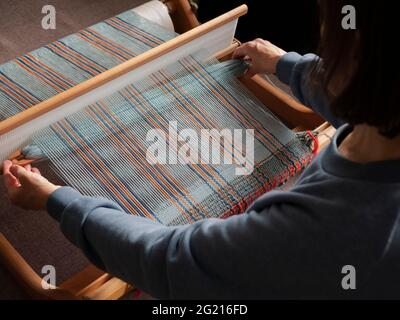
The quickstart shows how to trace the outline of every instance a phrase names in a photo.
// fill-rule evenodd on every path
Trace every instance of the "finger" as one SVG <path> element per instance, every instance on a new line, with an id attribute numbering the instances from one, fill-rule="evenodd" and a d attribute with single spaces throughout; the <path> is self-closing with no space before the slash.
<path id="1" fill-rule="evenodd" d="M 253 41 L 260 44 L 267 44 L 268 42 L 268 41 L 261 38 L 258 38 Z"/>
<path id="2" fill-rule="evenodd" d="M 12 165 L 12 162 L 10 160 L 7 160 L 3 161 L 3 172 L 4 174 L 8 174 L 10 173 L 10 169 Z"/>
<path id="3" fill-rule="evenodd" d="M 25 169 L 25 168 L 18 165 L 13 165 L 12 167 L 11 165 L 10 171 L 19 181 L 22 184 L 28 182 L 30 177 L 30 172 Z"/>
<path id="4" fill-rule="evenodd" d="M 238 48 L 234 51 L 232 55 L 232 59 L 241 59 L 247 55 L 246 48 L 240 47 Z"/>
<path id="5" fill-rule="evenodd" d="M 7 188 L 18 187 L 19 185 L 19 183 L 17 179 L 10 171 L 11 165 L 12 167 L 12 162 L 9 160 L 7 160 L 3 162 L 3 179 L 4 183 Z"/>
<path id="6" fill-rule="evenodd" d="M 30 164 L 28 164 L 24 166 L 25 170 L 30 171 L 32 171 L 32 168 Z"/>
<path id="7" fill-rule="evenodd" d="M 10 173 L 8 173 L 3 175 L 3 180 L 4 184 L 8 191 L 9 190 L 13 188 L 17 188 L 20 187 L 20 183 L 19 183 L 18 179 L 17 179 Z"/>
<path id="8" fill-rule="evenodd" d="M 256 75 L 257 74 L 258 74 L 257 70 L 254 67 L 250 66 L 247 70 L 245 74 L 245 76 L 250 78 Z"/>
<path id="9" fill-rule="evenodd" d="M 249 55 L 249 51 L 250 47 L 248 43 L 245 43 L 234 51 L 232 57 L 234 59 L 240 59 L 244 57 Z"/>
<path id="10" fill-rule="evenodd" d="M 35 167 L 33 167 L 32 170 L 32 172 L 37 174 L 41 175 L 41 173 L 39 169 Z"/>

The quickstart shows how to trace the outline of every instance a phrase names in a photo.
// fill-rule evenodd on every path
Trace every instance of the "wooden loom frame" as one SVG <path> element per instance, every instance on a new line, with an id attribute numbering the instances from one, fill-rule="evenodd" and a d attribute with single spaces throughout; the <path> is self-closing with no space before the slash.
<path id="1" fill-rule="evenodd" d="M 187 0 L 173 0 L 167 1 L 163 0 L 169 9 L 172 20 L 177 31 L 183 34 L 165 43 L 115 67 L 66 91 L 43 102 L 0 123 L 0 134 L 7 132 L 26 122 L 59 106 L 64 103 L 141 65 L 174 49 L 178 46 L 206 33 L 228 21 L 231 21 L 247 13 L 247 6 L 243 5 L 223 15 L 204 24 L 200 25 Z M 14 276 L 32 298 L 37 299 L 118 299 L 130 291 L 133 287 L 122 281 L 90 265 L 83 270 L 55 288 L 48 290 L 42 288 L 42 279 L 30 266 L 0 232 L 0 261 Z M 251 78 L 241 78 L 242 83 L 288 126 L 295 130 L 314 130 L 323 123 L 322 118 L 258 75 Z M 219 60 L 229 59 L 233 51 L 241 44 L 237 40 L 232 45 L 216 55 Z M 320 131 L 327 129 L 329 125 L 325 124 L 320 127 Z M 328 143 L 330 139 L 326 139 L 323 144 Z"/>

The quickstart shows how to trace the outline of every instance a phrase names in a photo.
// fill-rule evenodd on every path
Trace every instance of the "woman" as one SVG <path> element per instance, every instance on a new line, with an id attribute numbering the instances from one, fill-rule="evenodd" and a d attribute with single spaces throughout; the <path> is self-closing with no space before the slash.
<path id="1" fill-rule="evenodd" d="M 244 214 L 223 220 L 209 219 L 190 225 L 175 227 L 166 227 L 150 220 L 125 214 L 118 205 L 105 199 L 86 197 L 71 188 L 55 186 L 42 177 L 36 169 L 16 166 L 7 160 L 4 164 L 4 177 L 11 201 L 27 209 L 47 209 L 50 215 L 60 222 L 61 230 L 70 241 L 80 248 L 95 265 L 159 298 L 325 298 L 398 296 L 400 291 L 396 284 L 400 277 L 394 268 L 398 267 L 397 250 L 397 220 L 400 213 L 400 151 L 399 64 L 389 57 L 395 52 L 394 43 L 387 32 L 395 29 L 394 3 L 352 1 L 357 13 L 357 30 L 343 30 L 341 24 L 343 7 L 348 1 L 333 1 L 321 1 L 321 28 L 320 59 L 314 55 L 301 56 L 293 52 L 288 53 L 264 40 L 256 40 L 245 44 L 236 50 L 234 57 L 252 61 L 247 76 L 259 73 L 276 73 L 283 82 L 290 84 L 295 95 L 339 129 L 328 148 L 321 153 L 305 171 L 295 186 L 288 192 L 274 191 L 261 196 Z M 344 290 L 342 268 L 349 265 L 353 266 L 356 273 L 356 283 L 350 286 L 353 290 Z"/>

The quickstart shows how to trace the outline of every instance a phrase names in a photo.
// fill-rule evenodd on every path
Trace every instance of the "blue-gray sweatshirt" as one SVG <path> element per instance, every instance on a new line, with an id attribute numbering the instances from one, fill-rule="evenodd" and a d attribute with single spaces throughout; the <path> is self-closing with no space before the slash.
<path id="1" fill-rule="evenodd" d="M 49 198 L 47 208 L 51 216 L 60 222 L 61 230 L 70 241 L 81 249 L 95 265 L 159 298 L 333 298 L 355 296 L 367 288 L 370 294 L 379 294 L 375 286 L 369 283 L 380 267 L 379 261 L 389 246 L 400 207 L 400 161 L 386 161 L 367 164 L 356 164 L 345 159 L 338 153 L 338 146 L 353 128 L 333 116 L 321 91 L 308 89 L 304 78 L 307 68 L 316 56 L 312 55 L 301 56 L 295 53 L 288 53 L 278 62 L 277 73 L 282 82 L 290 84 L 295 95 L 306 105 L 311 107 L 339 129 L 333 141 L 313 162 L 305 171 L 296 185 L 289 191 L 272 191 L 260 197 L 244 214 L 224 219 L 209 219 L 185 226 L 167 227 L 147 219 L 126 214 L 116 203 L 102 198 L 87 197 L 68 187 L 59 188 Z M 346 265 L 354 265 L 356 273 L 356 291 L 342 289 L 342 268 Z M 392 284 L 400 279 L 396 272 L 393 278 L 388 278 Z M 353 278 L 347 278 L 345 283 L 350 284 Z M 387 271 L 379 273 L 388 275 Z"/>

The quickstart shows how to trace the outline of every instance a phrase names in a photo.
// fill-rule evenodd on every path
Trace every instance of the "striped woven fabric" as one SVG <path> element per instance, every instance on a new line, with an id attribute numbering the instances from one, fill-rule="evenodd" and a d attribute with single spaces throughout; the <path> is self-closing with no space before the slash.
<path id="1" fill-rule="evenodd" d="M 72 87 L 160 44 L 173 38 L 176 34 L 148 21 L 132 11 L 128 11 L 87 28 L 75 34 L 66 37 L 8 62 L 0 66 L 0 120 L 11 116 Z"/>
<path id="2" fill-rule="evenodd" d="M 285 182 L 289 178 L 302 170 L 312 159 L 311 140 L 307 133 L 294 133 L 288 129 L 268 111 L 265 106 L 247 91 L 235 77 L 243 71 L 243 64 L 236 62 L 219 63 L 214 60 L 200 62 L 195 56 L 191 56 L 142 80 L 127 87 L 42 131 L 33 137 L 34 144 L 48 157 L 58 173 L 67 183 L 85 194 L 102 196 L 114 200 L 126 211 L 132 214 L 148 217 L 167 225 L 189 223 L 209 217 L 225 217 L 243 212 L 255 198 Z M 6 118 L 112 67 L 175 36 L 130 11 L 79 32 L 0 66 L 0 103 L 2 116 Z M 208 164 L 195 161 L 189 163 L 149 164 L 147 152 L 151 143 L 146 138 L 150 129 L 157 129 L 170 134 L 171 123 L 177 123 L 175 130 L 190 129 L 198 133 L 205 129 L 225 130 L 254 129 L 254 169 L 250 175 L 237 176 L 235 164 Z M 220 147 L 220 155 L 231 154 L 233 160 L 243 155 L 243 145 L 234 144 L 231 149 L 216 138 Z M 171 150 L 178 150 L 175 140 L 167 140 L 165 145 Z"/>

